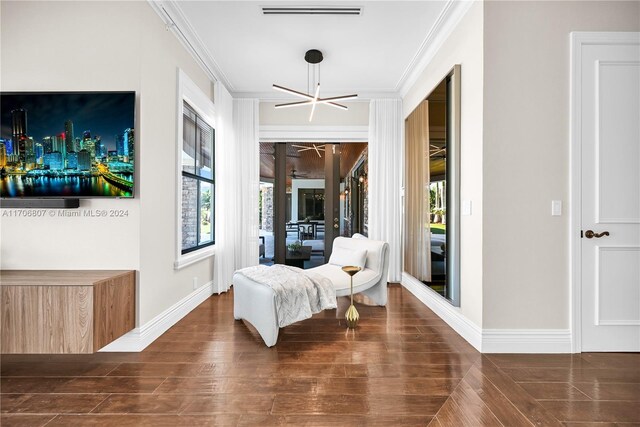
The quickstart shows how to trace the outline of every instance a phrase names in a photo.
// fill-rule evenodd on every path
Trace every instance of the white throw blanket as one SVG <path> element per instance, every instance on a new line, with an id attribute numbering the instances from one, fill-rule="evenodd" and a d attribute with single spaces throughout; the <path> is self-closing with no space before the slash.
<path id="1" fill-rule="evenodd" d="M 337 308 L 335 288 L 329 279 L 315 273 L 306 272 L 300 268 L 277 264 L 272 266 L 265 266 L 261 265 L 242 269 L 236 272 L 258 283 L 271 287 L 274 291 L 279 327 L 284 327 L 293 323 L 310 318 L 314 314 L 326 309 L 332 309 Z"/>

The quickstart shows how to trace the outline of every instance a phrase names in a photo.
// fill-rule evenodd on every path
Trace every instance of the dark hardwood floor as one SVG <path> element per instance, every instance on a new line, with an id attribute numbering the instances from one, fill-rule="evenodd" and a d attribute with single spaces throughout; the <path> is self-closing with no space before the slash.
<path id="1" fill-rule="evenodd" d="M 601 426 L 640 426 L 640 354 L 527 355 L 481 355 L 406 290 L 392 284 L 387 308 L 357 304 L 362 319 L 356 332 L 346 330 L 341 315 L 336 318 L 336 310 L 323 312 L 313 318 L 283 329 L 277 347 L 267 349 L 253 328 L 233 319 L 233 298 L 231 293 L 211 297 L 141 353 L 100 353 L 93 355 L 4 355 L 0 362 L 1 426 L 203 426 L 269 426 L 273 425 L 318 426 Z M 348 300 L 340 297 L 338 313 L 344 313 Z"/>

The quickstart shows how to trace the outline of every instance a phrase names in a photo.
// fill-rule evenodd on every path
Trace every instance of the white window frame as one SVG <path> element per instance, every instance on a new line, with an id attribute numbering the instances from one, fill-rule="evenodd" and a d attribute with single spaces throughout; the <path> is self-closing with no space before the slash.
<path id="1" fill-rule="evenodd" d="M 174 269 L 180 269 L 207 258 L 214 256 L 215 250 L 215 244 L 184 254 L 182 254 L 182 166 L 184 102 L 187 102 L 208 125 L 215 129 L 215 105 L 190 78 L 180 69 L 178 69 L 177 88 L 177 114 L 176 159 L 176 236 Z M 216 182 L 217 169 L 215 165 L 216 158 L 214 156 L 214 182 Z M 218 218 L 215 214 L 213 218 Z"/>

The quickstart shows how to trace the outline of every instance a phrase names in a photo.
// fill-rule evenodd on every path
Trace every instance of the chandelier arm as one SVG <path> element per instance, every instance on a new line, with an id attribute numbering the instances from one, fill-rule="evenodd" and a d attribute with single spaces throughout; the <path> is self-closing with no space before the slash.
<path id="1" fill-rule="evenodd" d="M 314 96 L 312 104 L 312 107 L 309 119 L 310 123 L 312 121 L 316 106 L 319 95 L 320 87 L 320 83 L 318 83 L 317 86 Z"/>
<path id="2" fill-rule="evenodd" d="M 314 102 L 311 100 L 307 101 L 303 101 L 295 102 L 281 104 L 277 104 L 276 103 L 275 108 L 284 108 L 300 106 L 306 105 L 310 105 Z"/>
<path id="3" fill-rule="evenodd" d="M 317 101 L 320 104 L 328 105 L 342 110 L 348 110 L 348 107 L 344 105 L 332 102 Z"/>
<path id="4" fill-rule="evenodd" d="M 301 101 L 282 104 L 276 104 L 275 107 L 277 109 L 293 107 L 308 105 L 312 105 L 314 101 L 311 100 L 307 101 Z M 322 104 L 327 105 L 343 110 L 348 110 L 348 107 L 344 105 L 332 102 L 318 100 L 316 104 Z"/>
<path id="5" fill-rule="evenodd" d="M 352 94 L 350 95 L 345 95 L 318 99 L 318 102 L 327 101 L 332 101 L 341 100 L 352 99 L 357 98 L 358 95 L 356 94 Z"/>

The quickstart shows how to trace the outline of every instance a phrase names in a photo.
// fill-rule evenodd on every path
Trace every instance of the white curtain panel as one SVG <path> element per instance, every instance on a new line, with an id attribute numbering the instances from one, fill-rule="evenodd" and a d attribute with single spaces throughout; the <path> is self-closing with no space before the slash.
<path id="1" fill-rule="evenodd" d="M 236 181 L 237 231 L 237 249 L 235 253 L 235 265 L 236 269 L 257 265 L 259 261 L 259 163 L 259 101 L 255 99 L 234 99 L 233 104 L 233 112 L 234 138 L 236 154 L 236 164 L 234 177 Z"/>
<path id="2" fill-rule="evenodd" d="M 369 185 L 369 202 L 368 233 L 370 238 L 388 242 L 390 250 L 388 281 L 393 282 L 400 282 L 402 271 L 402 239 L 401 235 L 402 225 L 402 199 L 401 199 L 404 122 L 402 115 L 402 101 L 398 99 L 375 99 L 370 102 L 369 129 L 369 171 L 368 175 Z"/>
<path id="3" fill-rule="evenodd" d="M 430 193 L 429 187 L 430 177 L 429 110 L 429 102 L 425 100 L 409 115 L 406 121 L 405 168 L 405 219 L 406 223 L 404 239 L 404 270 L 420 281 L 431 281 L 430 223 L 429 219 Z"/>
<path id="4" fill-rule="evenodd" d="M 215 267 L 216 289 L 218 293 L 224 292 L 231 288 L 233 273 L 238 269 L 258 264 L 258 196 L 259 188 L 258 99 L 241 99 L 233 100 L 230 94 L 222 85 L 218 85 L 216 104 L 217 115 L 216 130 L 216 219 Z"/>
<path id="5" fill-rule="evenodd" d="M 217 84 L 215 106 L 217 116 L 215 126 L 216 130 L 215 163 L 216 167 L 215 176 L 215 244 L 214 267 L 215 286 L 217 294 L 229 290 L 232 283 L 232 277 L 235 270 L 235 260 L 238 240 L 235 223 L 238 217 L 238 208 L 236 204 L 237 197 L 236 190 L 236 173 L 235 160 L 237 156 L 233 130 L 233 100 L 231 95 L 221 84 Z"/>

